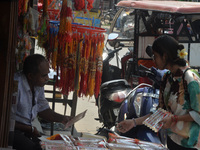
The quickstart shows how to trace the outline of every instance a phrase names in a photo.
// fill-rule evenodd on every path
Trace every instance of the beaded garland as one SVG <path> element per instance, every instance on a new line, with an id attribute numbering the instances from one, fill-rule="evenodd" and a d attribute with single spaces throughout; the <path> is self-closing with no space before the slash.
<path id="1" fill-rule="evenodd" d="M 46 55 L 53 69 L 57 71 L 57 73 L 60 77 L 60 80 L 57 81 L 56 86 L 60 89 L 63 94 L 68 95 L 70 91 L 78 90 L 78 96 L 94 96 L 92 95 L 98 96 L 101 83 L 102 69 L 103 64 L 102 60 L 102 56 L 104 45 L 104 34 L 106 31 L 105 29 L 82 25 L 72 24 L 72 18 L 73 14 L 72 9 L 72 0 L 63 0 L 62 7 L 60 14 L 60 21 L 50 21 L 47 27 L 47 48 Z M 78 79 L 78 85 L 75 84 L 77 79 Z"/>

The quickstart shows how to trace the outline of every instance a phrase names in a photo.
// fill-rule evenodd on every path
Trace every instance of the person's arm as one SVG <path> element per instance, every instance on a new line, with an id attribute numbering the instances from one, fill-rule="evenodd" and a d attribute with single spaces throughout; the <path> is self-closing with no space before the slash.
<path id="1" fill-rule="evenodd" d="M 18 130 L 19 130 L 23 132 L 29 133 L 31 135 L 39 137 L 41 136 L 36 127 L 27 125 L 16 121 L 15 124 L 15 129 Z"/>
<path id="2" fill-rule="evenodd" d="M 146 115 L 145 116 L 134 119 L 135 118 L 131 119 L 128 119 L 123 121 L 119 123 L 118 123 L 116 127 L 118 131 L 124 133 L 132 129 L 132 128 L 137 126 L 138 125 L 142 125 L 142 124 L 144 121 L 145 120 L 151 115 L 151 113 Z"/>
<path id="3" fill-rule="evenodd" d="M 48 121 L 53 122 L 60 122 L 64 124 L 68 122 L 68 121 L 72 119 L 73 118 L 69 116 L 65 116 L 57 113 L 52 110 L 52 109 L 49 108 L 45 110 L 38 113 L 39 117 L 40 117 Z"/>
<path id="4" fill-rule="evenodd" d="M 185 121 L 188 122 L 186 121 L 191 122 L 195 120 L 191 117 L 191 115 L 190 114 L 185 114 L 187 115 L 177 116 L 177 121 Z"/>
<path id="5" fill-rule="evenodd" d="M 163 127 L 161 128 L 165 129 L 168 129 L 169 128 L 173 125 L 175 125 L 173 124 L 178 122 L 176 121 L 180 121 L 191 122 L 195 120 L 190 116 L 192 115 L 188 114 L 184 115 L 176 116 L 177 115 L 167 117 L 165 118 L 161 121 L 159 121 L 163 123 Z"/>
<path id="6" fill-rule="evenodd" d="M 151 113 L 149 114 L 148 114 L 142 117 L 140 117 L 136 119 L 135 118 L 136 123 L 136 127 L 138 125 L 142 125 L 145 120 L 150 116 L 153 114 Z"/>
<path id="7" fill-rule="evenodd" d="M 50 108 L 48 102 L 45 98 L 44 92 L 44 88 L 43 87 L 40 91 L 38 98 L 38 101 L 37 106 L 38 104 L 37 108 L 38 106 L 38 113 L 39 117 L 40 117 L 46 120 L 46 121 L 53 122 L 60 122 L 64 124 L 65 124 L 70 120 L 73 118 L 69 116 L 66 116 L 59 114 L 55 112 L 51 109 Z"/>

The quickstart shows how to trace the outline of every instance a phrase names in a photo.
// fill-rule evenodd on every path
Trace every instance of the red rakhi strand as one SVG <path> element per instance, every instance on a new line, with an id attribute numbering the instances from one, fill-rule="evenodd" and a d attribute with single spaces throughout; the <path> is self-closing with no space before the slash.
<path id="1" fill-rule="evenodd" d="M 88 88 L 89 87 L 87 91 L 87 96 L 88 94 L 91 98 L 94 94 L 95 83 L 96 69 L 96 53 L 97 39 L 95 35 L 93 35 L 92 44 L 91 48 L 92 47 L 91 53 L 90 57 L 91 56 L 89 64 L 89 75 L 88 86 L 89 84 Z"/>
<path id="2" fill-rule="evenodd" d="M 23 11 L 23 8 L 24 0 L 19 0 L 18 3 L 18 15 L 19 17 L 22 13 Z"/>
<path id="3" fill-rule="evenodd" d="M 85 0 L 74 0 L 74 5 L 75 9 L 80 11 L 81 10 L 85 10 L 85 6 L 86 8 L 85 4 Z M 90 10 L 93 8 L 93 4 L 94 0 L 87 0 L 88 4 L 87 5 L 87 9 Z"/>
<path id="4" fill-rule="evenodd" d="M 72 40 L 72 24 L 71 26 L 72 20 L 72 10 L 71 6 L 68 6 L 72 3 L 71 2 L 70 0 L 66 1 L 68 0 L 63 0 L 63 4 L 62 6 L 60 20 L 59 35 L 59 44 L 63 47 L 66 42 L 71 42 Z"/>
<path id="5" fill-rule="evenodd" d="M 63 54 L 61 58 L 63 63 L 61 64 L 60 65 L 61 71 L 60 88 L 62 89 L 62 93 L 68 95 L 71 89 L 70 84 L 71 79 L 69 78 L 74 75 L 69 73 L 71 73 L 71 61 L 73 58 L 72 54 L 71 53 L 73 47 L 72 42 L 72 25 L 71 27 L 72 16 L 71 1 L 69 0 L 63 0 L 63 3 L 61 11 L 60 20 L 60 24 L 58 36 L 59 40 L 59 44 L 61 49 L 62 54 Z"/>
<path id="6" fill-rule="evenodd" d="M 80 74 L 80 78 L 79 91 L 78 95 L 79 97 L 83 96 L 83 91 L 82 91 L 84 84 L 84 77 L 86 70 L 85 66 L 86 60 L 86 48 L 85 50 L 86 46 L 86 41 L 84 37 L 82 43 L 81 41 L 82 45 L 81 43 L 81 48 L 80 53 L 81 51 L 80 60 L 80 64 L 79 62 L 80 66 L 79 64 L 80 68 L 79 66 Z"/>
<path id="7" fill-rule="evenodd" d="M 93 4 L 94 0 L 87 0 L 88 2 L 87 9 L 90 10 L 93 8 Z"/>
<path id="8" fill-rule="evenodd" d="M 73 34 L 73 41 L 72 50 L 69 55 L 69 62 L 68 62 L 70 66 L 69 67 L 68 69 L 69 73 L 69 81 L 70 79 L 69 84 L 69 90 L 72 91 L 74 90 L 74 82 L 75 78 L 76 62 L 76 56 L 77 40 L 77 33 L 75 34 Z"/>
<path id="9" fill-rule="evenodd" d="M 68 68 L 67 59 L 68 55 L 67 53 L 68 47 L 68 43 L 66 43 L 66 46 L 63 48 L 67 50 L 65 50 L 61 49 L 61 53 L 60 58 L 61 59 L 60 70 L 61 74 L 60 77 L 61 75 L 60 80 L 60 85 L 59 83 L 60 88 L 62 91 L 62 93 L 68 95 L 69 93 L 68 89 L 65 88 L 68 87 L 68 80 L 70 80 L 66 77 L 68 77 Z"/>
<path id="10" fill-rule="evenodd" d="M 65 27 L 67 14 L 65 12 L 67 11 L 65 10 L 67 7 L 67 0 L 63 0 L 62 7 L 60 15 L 60 23 L 58 36 L 59 40 L 59 44 L 62 48 L 63 49 L 65 42 L 64 41 Z"/>
<path id="11" fill-rule="evenodd" d="M 18 5 L 18 16 L 23 15 L 25 14 L 23 13 L 27 13 L 28 8 L 28 4 L 29 0 L 19 0 Z"/>
<path id="12" fill-rule="evenodd" d="M 82 91 L 83 89 L 83 93 L 86 97 L 87 95 L 88 82 L 89 74 L 89 65 L 90 53 L 92 48 L 91 47 L 91 42 L 92 44 L 91 39 L 92 39 L 91 35 L 86 35 L 86 56 L 85 63 L 86 61 L 85 66 L 86 73 L 85 71 L 84 80 L 83 78 L 84 82 L 83 87 Z"/>
<path id="13" fill-rule="evenodd" d="M 24 0 L 23 9 L 23 13 L 22 11 L 23 15 L 25 13 L 27 13 L 28 8 L 28 4 L 29 0 Z"/>
<path id="14" fill-rule="evenodd" d="M 96 83 L 95 85 L 95 89 L 94 93 L 96 98 L 97 98 L 100 90 L 101 81 L 103 64 L 103 60 L 102 56 L 103 52 L 102 43 L 103 45 L 104 40 L 102 40 L 102 37 L 104 36 L 100 35 L 99 34 L 98 39 L 99 43 L 98 41 L 97 52 L 97 57 L 96 61 L 97 59 L 96 65 L 97 69 L 96 70 L 96 75 L 95 79 Z"/>
<path id="15" fill-rule="evenodd" d="M 85 0 L 74 0 L 74 6 L 76 10 L 81 10 L 85 9 Z"/>
<path id="16" fill-rule="evenodd" d="M 80 82 L 79 87 L 80 87 L 78 95 L 79 95 L 79 97 L 83 96 L 82 93 L 83 84 L 84 82 L 83 81 L 84 77 L 84 73 L 85 69 L 84 71 L 85 58 L 84 60 L 86 54 L 85 51 L 86 53 L 85 48 L 85 44 L 86 46 L 85 42 L 85 38 L 84 37 L 83 42 L 81 49 L 80 64 Z"/>

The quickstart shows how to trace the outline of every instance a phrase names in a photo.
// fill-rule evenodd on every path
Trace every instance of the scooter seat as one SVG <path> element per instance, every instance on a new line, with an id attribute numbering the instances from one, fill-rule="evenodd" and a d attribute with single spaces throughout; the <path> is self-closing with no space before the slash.
<path id="1" fill-rule="evenodd" d="M 116 79 L 118 80 L 114 80 L 108 81 L 106 82 L 101 85 L 101 89 L 112 87 L 119 86 L 130 86 L 126 80 L 124 79 Z"/>

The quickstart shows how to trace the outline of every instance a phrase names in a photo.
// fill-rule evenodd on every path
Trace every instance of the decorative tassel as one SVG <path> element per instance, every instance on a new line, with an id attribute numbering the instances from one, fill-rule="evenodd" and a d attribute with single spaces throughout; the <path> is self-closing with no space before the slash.
<path id="1" fill-rule="evenodd" d="M 75 9 L 80 11 L 83 10 L 86 12 L 85 8 L 86 6 L 85 7 L 85 2 L 86 0 L 74 0 L 74 5 Z M 94 0 L 87 0 L 87 5 L 87 9 L 90 10 L 93 8 L 93 4 Z"/>
<path id="2" fill-rule="evenodd" d="M 85 9 L 85 0 L 74 0 L 74 5 L 75 9 L 80 11 L 81 10 Z"/>
<path id="3" fill-rule="evenodd" d="M 72 40 L 72 24 L 71 26 L 72 20 L 72 4 L 71 0 L 63 0 L 63 4 L 62 6 L 60 19 L 59 36 L 59 45 L 60 43 L 61 47 L 65 47 L 64 46 L 66 42 L 71 42 Z"/>
<path id="4" fill-rule="evenodd" d="M 72 28 L 72 24 L 71 26 L 72 20 L 72 4 L 71 0 L 63 0 L 63 1 L 60 18 L 60 23 L 58 35 L 59 44 L 62 52 L 61 60 L 62 59 L 60 66 L 61 66 L 61 74 L 60 85 L 59 83 L 60 88 L 64 94 L 68 95 L 69 93 L 73 88 L 73 86 L 74 86 L 72 81 L 74 76 L 73 65 L 75 65 L 74 56 L 72 52 L 73 52 L 73 45 Z"/>
<path id="5" fill-rule="evenodd" d="M 93 4 L 94 0 L 87 0 L 88 2 L 87 9 L 90 10 L 93 8 Z"/>
<path id="6" fill-rule="evenodd" d="M 49 22 L 47 20 L 47 16 L 48 18 L 47 13 L 48 2 L 47 0 L 43 0 L 43 11 L 41 23 L 40 30 L 38 30 L 38 46 L 44 48 L 47 53 L 48 49 L 48 45 L 49 33 Z"/>
<path id="7" fill-rule="evenodd" d="M 96 49 L 97 41 L 96 37 L 94 38 L 93 36 L 92 42 L 92 46 L 91 46 L 92 48 L 90 57 L 89 62 L 89 78 L 88 82 L 87 95 L 85 96 L 89 96 L 88 95 L 91 97 L 92 97 L 94 93 L 95 83 L 96 67 Z"/>
<path id="8" fill-rule="evenodd" d="M 84 67 L 85 63 L 86 52 L 85 49 L 86 44 L 85 43 L 86 41 L 84 37 L 83 43 L 82 41 L 83 45 L 81 48 L 81 53 L 80 64 L 79 62 L 80 66 L 80 83 L 79 88 L 80 86 L 79 93 L 79 97 L 84 96 L 82 94 L 83 90 L 82 92 L 84 81 L 84 77 L 85 71 L 86 71 Z"/>
<path id="9" fill-rule="evenodd" d="M 28 9 L 28 4 L 29 0 L 24 0 L 24 9 L 23 13 L 27 13 Z"/>
<path id="10" fill-rule="evenodd" d="M 103 55 L 104 41 L 104 36 L 102 35 L 97 38 L 99 38 L 98 40 L 99 42 L 97 48 L 97 55 L 96 53 L 97 60 L 96 58 L 97 63 L 96 61 L 97 67 L 96 65 L 97 69 L 96 71 L 96 75 L 95 82 L 96 80 L 94 95 L 95 93 L 95 98 L 97 98 L 100 90 L 100 87 L 102 79 L 101 77 L 102 77 L 103 62 L 102 53 Z"/>
<path id="11" fill-rule="evenodd" d="M 84 79 L 83 83 L 83 87 L 82 91 L 83 95 L 87 96 L 88 81 L 89 75 L 89 61 L 91 50 L 92 49 L 91 46 L 92 41 L 90 40 L 92 39 L 91 35 L 86 35 L 86 41 L 85 45 L 86 43 L 85 50 L 86 56 L 84 60 L 86 61 L 84 61 L 85 63 L 84 62 L 85 72 L 84 77 L 83 81 Z"/>
<path id="12" fill-rule="evenodd" d="M 18 15 L 19 17 L 22 13 L 23 11 L 23 8 L 24 0 L 19 0 L 18 3 Z"/>
<path id="13" fill-rule="evenodd" d="M 72 25 L 72 0 L 63 0 L 62 7 L 60 15 L 60 24 L 59 29 L 57 33 L 54 32 L 54 26 L 48 26 L 44 21 L 41 27 L 40 34 L 44 41 L 48 38 L 47 56 L 51 61 L 53 70 L 57 70 L 57 74 L 60 76 L 60 80 L 55 85 L 60 89 L 63 94 L 68 95 L 70 91 L 78 90 L 79 96 L 88 96 L 98 95 L 101 81 L 102 69 L 102 54 L 103 46 L 102 48 L 103 42 L 102 37 L 99 33 L 97 28 L 93 28 L 89 29 L 88 27 L 79 25 Z M 45 29 L 49 30 L 48 34 L 45 35 Z M 44 38 L 46 35 L 46 39 Z M 105 30 L 102 31 L 105 32 Z"/>

